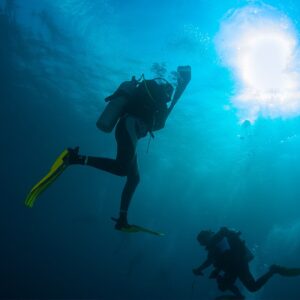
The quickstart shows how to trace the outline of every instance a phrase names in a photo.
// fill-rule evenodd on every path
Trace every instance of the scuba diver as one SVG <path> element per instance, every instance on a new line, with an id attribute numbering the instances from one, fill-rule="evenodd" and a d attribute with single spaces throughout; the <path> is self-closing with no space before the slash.
<path id="1" fill-rule="evenodd" d="M 100 130 L 110 133 L 115 127 L 115 137 L 117 145 L 117 154 L 115 159 L 109 158 L 90 156 L 79 154 L 79 147 L 73 148 L 69 148 L 62 153 L 56 161 L 49 172 L 30 192 L 25 202 L 27 206 L 31 207 L 38 195 L 50 185 L 68 166 L 75 165 L 83 165 L 96 168 L 118 176 L 126 177 L 126 182 L 121 197 L 120 211 L 118 219 L 111 218 L 116 221 L 115 228 L 119 230 L 134 229 L 129 232 L 141 231 L 145 231 L 149 233 L 155 233 L 138 226 L 132 227 L 128 224 L 127 215 L 130 203 L 140 179 L 138 167 L 136 148 L 138 140 L 144 137 L 149 133 L 153 138 L 153 132 L 164 128 L 166 120 L 188 84 L 191 78 L 191 66 L 179 66 L 177 70 L 177 86 L 173 97 L 173 86 L 166 80 L 162 78 L 157 78 L 150 80 L 146 80 L 143 75 L 141 80 L 137 80 L 133 76 L 131 81 L 124 81 L 113 94 L 105 99 L 108 103 L 97 122 L 97 126 Z M 170 102 L 169 106 L 166 104 Z"/>
<path id="2" fill-rule="evenodd" d="M 255 292 L 264 286 L 273 275 L 277 274 L 290 277 L 300 275 L 300 269 L 294 268 L 287 268 L 276 265 L 271 265 L 269 269 L 266 273 L 256 280 L 254 278 L 249 269 L 249 263 L 254 257 L 253 255 L 246 245 L 244 241 L 240 238 L 241 232 L 222 227 L 217 233 L 209 230 L 204 230 L 199 233 L 197 237 L 198 242 L 208 251 L 207 259 L 197 268 L 193 269 L 194 276 L 203 276 L 203 270 L 211 266 L 215 267 L 209 276 L 209 278 L 217 280 L 218 288 L 222 291 L 231 291 L 234 295 L 217 297 L 216 299 L 245 299 L 239 289 L 235 284 L 235 283 L 238 278 L 250 292 Z"/>

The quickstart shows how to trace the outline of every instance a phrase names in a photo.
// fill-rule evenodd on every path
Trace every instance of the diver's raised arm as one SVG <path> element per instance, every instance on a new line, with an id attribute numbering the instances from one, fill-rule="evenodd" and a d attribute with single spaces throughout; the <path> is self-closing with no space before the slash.
<path id="1" fill-rule="evenodd" d="M 203 275 L 202 271 L 207 268 L 213 264 L 213 262 L 210 256 L 208 256 L 206 260 L 197 268 L 193 269 L 194 276 L 195 275 Z"/>
<path id="2" fill-rule="evenodd" d="M 191 79 L 191 67 L 189 66 L 178 66 L 177 70 L 178 76 L 177 82 L 178 80 L 178 82 L 171 104 L 168 109 L 168 115 L 170 114 L 176 104 L 183 93 L 188 84 Z"/>

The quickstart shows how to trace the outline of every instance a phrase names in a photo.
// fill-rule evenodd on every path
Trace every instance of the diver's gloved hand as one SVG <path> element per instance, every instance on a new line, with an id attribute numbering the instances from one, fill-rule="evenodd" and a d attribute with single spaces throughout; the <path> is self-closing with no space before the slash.
<path id="1" fill-rule="evenodd" d="M 194 268 L 192 271 L 195 276 L 203 276 L 204 274 L 200 268 Z"/>
<path id="2" fill-rule="evenodd" d="M 189 82 L 191 79 L 191 66 L 178 66 L 177 71 L 178 77 L 177 82 L 178 80 L 178 85 L 182 85 L 186 86 Z"/>

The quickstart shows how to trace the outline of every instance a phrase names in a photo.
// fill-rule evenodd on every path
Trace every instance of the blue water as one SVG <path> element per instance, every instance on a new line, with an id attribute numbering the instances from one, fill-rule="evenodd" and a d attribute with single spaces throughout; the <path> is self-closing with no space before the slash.
<path id="1" fill-rule="evenodd" d="M 265 117 L 261 115 L 248 127 L 242 126 L 237 109 L 231 104 L 238 87 L 235 75 L 222 61 L 216 47 L 215 38 L 228 14 L 251 5 L 258 7 L 269 6 L 288 17 L 293 24 L 297 37 L 300 30 L 300 6 L 296 0 L 277 0 L 265 2 L 237 0 L 216 1 L 206 0 L 190 1 L 56 0 L 0 0 L 0 73 L 1 171 L 2 206 L 0 218 L 1 247 L 0 299 L 174 299 L 211 299 L 220 294 L 214 281 L 203 276 L 195 281 L 191 270 L 204 260 L 206 253 L 197 243 L 196 236 L 200 230 L 208 228 L 215 230 L 224 225 L 240 230 L 255 255 L 251 268 L 255 276 L 260 276 L 272 262 L 288 266 L 300 266 L 299 165 L 300 119 L 296 113 L 293 117 Z M 40 198 L 32 209 L 25 207 L 24 200 L 31 186 L 44 175 L 55 158 L 65 147 L 80 145 L 81 153 L 113 157 L 115 153 L 114 135 L 101 132 L 94 125 L 105 104 L 104 99 L 123 81 L 144 73 L 148 79 L 154 76 L 151 68 L 154 63 L 165 64 L 169 75 L 179 65 L 191 65 L 193 70 L 192 81 L 170 117 L 165 128 L 156 134 L 147 153 L 148 139 L 141 140 L 138 149 L 141 182 L 133 199 L 129 215 L 129 221 L 166 232 L 166 237 L 160 238 L 144 234 L 125 234 L 114 230 L 110 217 L 117 216 L 124 179 L 103 173 L 95 169 L 76 166 L 69 169 Z M 251 299 L 300 299 L 299 278 L 286 278 L 274 277 L 260 292 L 253 294 L 243 291 Z"/>

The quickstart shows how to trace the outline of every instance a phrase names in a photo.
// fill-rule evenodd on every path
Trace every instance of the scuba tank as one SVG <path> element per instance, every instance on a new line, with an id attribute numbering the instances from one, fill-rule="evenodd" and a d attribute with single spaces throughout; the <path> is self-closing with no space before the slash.
<path id="1" fill-rule="evenodd" d="M 127 113 L 137 117 L 144 121 L 149 127 L 150 132 L 155 128 L 154 119 L 156 119 L 155 114 L 159 114 L 160 110 L 167 111 L 166 103 L 170 101 L 173 91 L 172 85 L 162 78 L 157 78 L 150 80 L 146 80 L 142 74 L 141 80 L 136 80 L 136 78 L 132 77 L 131 81 L 126 81 L 122 83 L 114 93 L 105 99 L 106 102 L 109 102 L 101 114 L 96 124 L 99 129 L 107 133 L 111 132 L 120 118 Z M 165 120 L 164 114 L 163 116 Z"/>
<path id="2" fill-rule="evenodd" d="M 127 81 L 123 82 L 113 94 L 105 98 L 105 102 L 109 102 L 101 114 L 96 124 L 99 130 L 109 133 L 111 132 L 120 118 L 125 113 L 125 109 L 129 102 L 131 97 L 133 97 L 135 91 L 138 83 L 134 76 L 133 76 L 131 81 Z"/>
<path id="3" fill-rule="evenodd" d="M 230 250 L 231 248 L 227 239 L 227 237 L 223 237 L 222 240 L 221 240 L 216 244 L 216 248 L 219 254 L 223 254 L 225 252 Z"/>
<path id="4" fill-rule="evenodd" d="M 128 103 L 128 99 L 124 97 L 120 96 L 115 98 L 107 104 L 105 108 L 101 114 L 96 124 L 97 127 L 102 131 L 109 133 L 112 131 L 120 117 L 123 115 L 124 109 Z"/>

